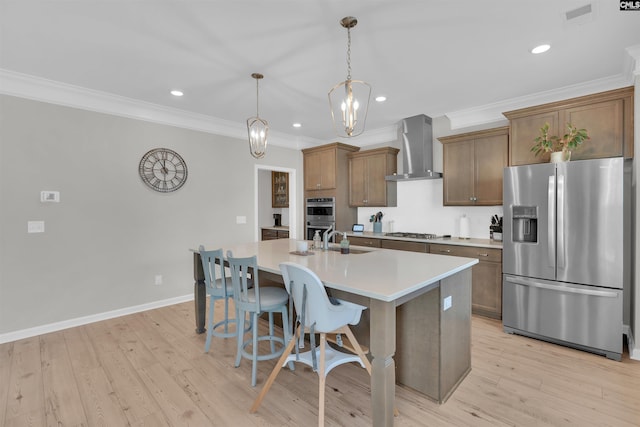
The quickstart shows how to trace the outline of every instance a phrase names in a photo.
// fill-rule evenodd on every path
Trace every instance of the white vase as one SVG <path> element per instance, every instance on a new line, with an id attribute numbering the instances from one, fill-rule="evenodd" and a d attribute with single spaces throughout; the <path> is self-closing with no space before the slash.
<path id="1" fill-rule="evenodd" d="M 555 152 L 551 152 L 550 155 L 550 162 L 553 163 L 557 163 L 566 162 L 570 160 L 571 156 L 571 151 L 559 151 Z"/>

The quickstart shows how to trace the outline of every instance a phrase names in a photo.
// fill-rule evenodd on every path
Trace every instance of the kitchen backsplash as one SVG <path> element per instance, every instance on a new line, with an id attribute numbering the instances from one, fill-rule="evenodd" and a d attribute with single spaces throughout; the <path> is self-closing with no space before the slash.
<path id="1" fill-rule="evenodd" d="M 403 181 L 397 183 L 397 207 L 384 207 L 358 208 L 358 223 L 364 224 L 366 231 L 373 231 L 373 224 L 369 221 L 370 217 L 379 211 L 383 213 L 382 224 L 382 232 L 396 231 L 430 233 L 439 235 L 448 234 L 458 237 L 460 230 L 460 218 L 465 214 L 469 218 L 470 228 L 470 237 L 488 239 L 490 230 L 491 220 L 493 215 L 503 216 L 503 206 L 497 206 L 443 206 L 443 179 L 429 180 Z"/>

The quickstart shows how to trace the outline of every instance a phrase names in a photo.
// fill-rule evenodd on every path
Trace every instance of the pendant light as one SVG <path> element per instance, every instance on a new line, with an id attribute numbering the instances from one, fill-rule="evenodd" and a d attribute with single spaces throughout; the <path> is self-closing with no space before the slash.
<path id="1" fill-rule="evenodd" d="M 338 136 L 347 138 L 356 136 L 361 134 L 364 130 L 371 91 L 371 86 L 366 82 L 359 80 L 353 80 L 351 77 L 351 37 L 350 30 L 357 25 L 357 19 L 354 17 L 345 17 L 339 22 L 343 27 L 347 29 L 348 36 L 347 57 L 347 75 L 346 80 L 333 87 L 329 92 L 329 102 L 335 131 Z"/>
<path id="2" fill-rule="evenodd" d="M 256 80 L 256 116 L 247 119 L 247 127 L 248 131 L 250 152 L 253 157 L 257 159 L 263 158 L 266 153 L 268 131 L 269 129 L 267 121 L 259 117 L 259 111 L 258 107 L 259 103 L 259 93 L 258 88 L 259 80 L 264 77 L 262 74 L 254 73 L 250 76 Z"/>

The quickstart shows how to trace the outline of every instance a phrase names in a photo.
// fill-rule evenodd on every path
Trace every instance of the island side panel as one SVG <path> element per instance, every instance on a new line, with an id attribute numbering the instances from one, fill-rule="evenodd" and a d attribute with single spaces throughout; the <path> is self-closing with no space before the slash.
<path id="1" fill-rule="evenodd" d="M 469 268 L 442 280 L 440 284 L 441 319 L 440 324 L 440 349 L 441 353 L 440 380 L 440 391 L 439 402 L 444 403 L 471 370 L 471 283 L 472 269 Z M 442 311 L 442 303 L 447 296 L 451 296 L 451 308 Z"/>
<path id="2" fill-rule="evenodd" d="M 396 374 L 398 383 L 407 386 L 424 394 L 435 401 L 440 400 L 440 309 L 440 286 L 430 291 L 406 302 L 397 308 L 397 349 L 395 358 L 397 366 Z"/>

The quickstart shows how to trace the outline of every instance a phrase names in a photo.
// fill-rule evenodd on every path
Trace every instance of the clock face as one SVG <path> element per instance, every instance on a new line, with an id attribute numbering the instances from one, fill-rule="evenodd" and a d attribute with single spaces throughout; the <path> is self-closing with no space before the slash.
<path id="1" fill-rule="evenodd" d="M 148 186 L 157 191 L 162 192 L 170 192 L 175 191 L 182 187 L 186 181 L 188 173 L 186 164 L 182 157 L 174 151 L 166 148 L 157 148 L 149 151 L 142 157 L 139 166 L 139 173 L 142 179 Z"/>

